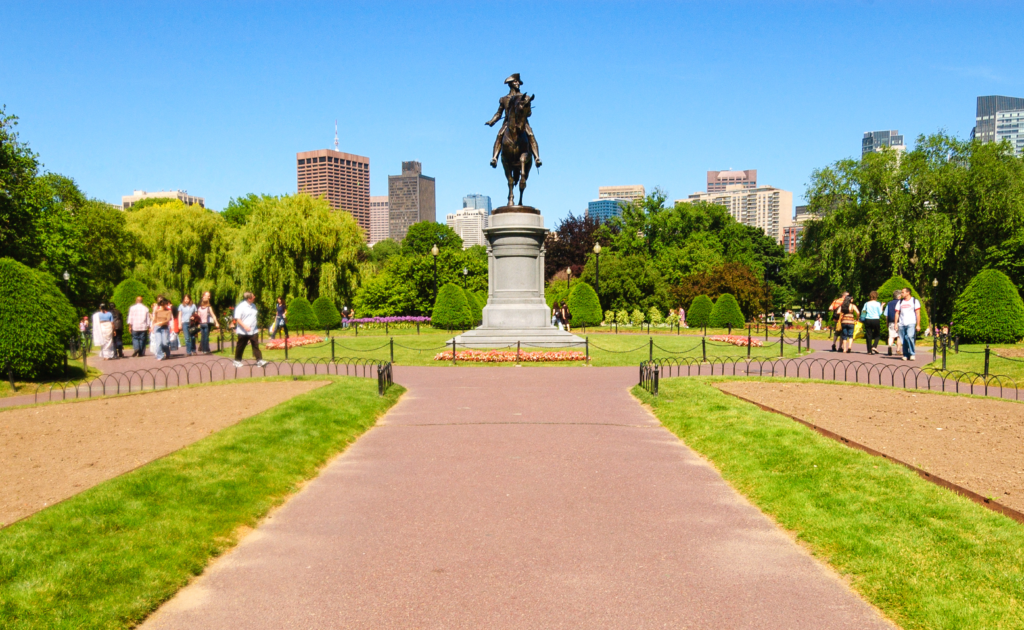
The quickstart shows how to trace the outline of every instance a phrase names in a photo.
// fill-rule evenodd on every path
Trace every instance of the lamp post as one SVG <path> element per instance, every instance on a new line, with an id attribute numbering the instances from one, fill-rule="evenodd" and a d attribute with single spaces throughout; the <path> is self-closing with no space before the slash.
<path id="1" fill-rule="evenodd" d="M 937 278 L 933 278 L 932 284 L 933 290 L 929 302 L 929 314 L 933 337 L 937 337 L 938 329 L 934 314 L 934 308 L 935 290 L 938 286 L 939 283 Z"/>
<path id="2" fill-rule="evenodd" d="M 600 302 L 599 270 L 599 258 L 601 251 L 601 247 L 600 243 L 595 243 L 593 250 L 595 255 L 595 288 L 598 295 Z"/>
<path id="3" fill-rule="evenodd" d="M 462 271 L 464 278 L 464 290 L 467 290 L 467 283 L 468 269 L 464 267 Z"/>
<path id="4" fill-rule="evenodd" d="M 435 304 L 436 302 L 438 293 L 437 276 L 437 258 L 439 250 L 436 244 L 432 246 L 431 252 L 433 259 L 433 276 L 434 292 Z"/>
<path id="5" fill-rule="evenodd" d="M 567 294 L 571 289 L 571 267 L 567 267 L 566 272 L 567 270 Z"/>

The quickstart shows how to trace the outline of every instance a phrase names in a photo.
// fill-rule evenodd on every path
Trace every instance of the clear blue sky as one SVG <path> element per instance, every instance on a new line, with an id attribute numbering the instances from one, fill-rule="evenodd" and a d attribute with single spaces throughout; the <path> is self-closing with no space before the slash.
<path id="1" fill-rule="evenodd" d="M 639 184 L 662 187 L 674 199 L 705 187 L 705 170 L 757 168 L 760 182 L 791 190 L 801 198 L 812 169 L 858 153 L 863 131 L 898 128 L 908 139 L 942 129 L 962 137 L 971 133 L 978 94 L 1024 95 L 1019 4 L 1010 3 L 658 3 L 235 3 L 49 3 L 21 1 L 0 3 L 0 102 L 21 119 L 20 132 L 50 170 L 74 177 L 88 194 L 114 203 L 134 189 L 186 189 L 220 210 L 233 195 L 295 192 L 295 152 L 332 147 L 334 120 L 338 118 L 341 150 L 371 157 L 371 194 L 386 194 L 387 175 L 399 173 L 402 160 L 418 160 L 437 181 L 438 219 L 460 207 L 463 194 L 480 191 L 502 206 L 504 177 L 487 165 L 495 132 L 482 124 L 494 113 L 507 74 L 521 72 L 527 92 L 538 94 L 532 121 L 546 165 L 530 179 L 525 201 L 542 209 L 550 225 L 570 211 L 581 213 L 600 185 Z"/>

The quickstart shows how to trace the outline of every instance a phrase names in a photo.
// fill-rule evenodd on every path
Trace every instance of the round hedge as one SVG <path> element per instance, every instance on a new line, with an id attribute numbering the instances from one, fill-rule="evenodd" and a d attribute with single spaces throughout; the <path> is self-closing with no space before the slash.
<path id="1" fill-rule="evenodd" d="M 472 318 L 474 325 L 482 321 L 482 306 L 480 305 L 479 298 L 472 291 L 464 290 L 465 295 L 472 314 Z"/>
<path id="2" fill-rule="evenodd" d="M 710 315 L 713 309 L 714 305 L 710 298 L 705 295 L 700 295 L 693 300 L 685 315 L 687 324 L 692 327 L 699 328 L 709 325 Z"/>
<path id="3" fill-rule="evenodd" d="M 892 298 L 893 291 L 907 287 L 911 287 L 912 296 L 918 299 L 921 303 L 921 308 L 920 312 L 921 320 L 921 331 L 923 332 L 929 325 L 929 317 L 924 302 L 909 281 L 899 276 L 893 276 L 878 289 L 879 300 L 884 307 Z M 883 311 L 882 320 L 883 328 L 887 323 L 885 320 L 885 314 Z"/>
<path id="4" fill-rule="evenodd" d="M 1024 338 L 1024 303 L 1016 287 L 1008 277 L 999 270 L 987 269 L 982 271 L 973 278 L 954 303 L 952 334 L 960 336 L 961 340 L 976 343 L 1015 343 Z"/>
<path id="5" fill-rule="evenodd" d="M 567 306 L 571 315 L 570 325 L 580 327 L 587 326 L 599 326 L 602 320 L 602 310 L 597 294 L 589 284 L 581 281 L 574 284 L 567 302 Z"/>
<path id="6" fill-rule="evenodd" d="M 449 283 L 440 288 L 431 317 L 431 323 L 433 327 L 448 330 L 460 329 L 465 330 L 472 327 L 473 314 L 463 289 L 455 284 Z"/>
<path id="7" fill-rule="evenodd" d="M 52 277 L 43 272 L 32 269 L 10 258 L 0 258 L 0 319 L 0 371 L 5 379 L 10 369 L 16 379 L 33 380 L 63 375 L 63 363 L 67 343 L 77 332 L 75 311 L 65 296 L 61 293 Z"/>
<path id="8" fill-rule="evenodd" d="M 341 315 L 333 301 L 323 296 L 315 299 L 311 306 L 318 323 L 318 328 L 328 330 L 338 327 L 341 322 Z"/>
<path id="9" fill-rule="evenodd" d="M 744 328 L 745 321 L 738 303 L 736 299 L 732 294 L 724 293 L 715 302 L 709 317 L 709 326 L 715 328 L 725 328 L 729 326 L 733 328 Z"/>
<path id="10" fill-rule="evenodd" d="M 306 298 L 300 297 L 291 300 L 287 302 L 287 309 L 286 323 L 290 331 L 293 333 L 297 331 L 312 331 L 320 328 L 320 324 L 309 301 Z"/>
<path id="11" fill-rule="evenodd" d="M 126 318 L 130 308 L 135 304 L 135 300 L 137 296 L 143 296 L 143 303 L 147 308 L 155 302 L 155 296 L 146 285 L 137 280 L 129 278 L 124 280 L 115 287 L 111 300 L 124 315 Z"/>

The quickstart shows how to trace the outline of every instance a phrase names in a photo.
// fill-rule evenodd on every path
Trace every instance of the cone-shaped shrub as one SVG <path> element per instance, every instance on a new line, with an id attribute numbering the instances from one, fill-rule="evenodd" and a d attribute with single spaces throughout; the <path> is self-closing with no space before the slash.
<path id="1" fill-rule="evenodd" d="M 338 327 L 341 322 L 341 315 L 333 301 L 323 296 L 316 298 L 312 304 L 312 309 L 317 319 L 319 329 L 328 330 Z"/>
<path id="2" fill-rule="evenodd" d="M 700 295 L 694 299 L 685 315 L 687 324 L 692 327 L 699 328 L 709 325 L 710 315 L 714 305 L 710 298 L 705 295 Z"/>
<path id="3" fill-rule="evenodd" d="M 471 328 L 473 315 L 465 293 L 462 288 L 454 284 L 450 283 L 440 288 L 431 317 L 431 324 L 436 328 L 450 330 Z"/>
<path id="4" fill-rule="evenodd" d="M 472 321 L 474 326 L 478 324 L 482 319 L 482 308 L 478 296 L 471 291 L 464 291 L 472 316 Z"/>
<path id="5" fill-rule="evenodd" d="M 52 277 L 43 272 L 32 269 L 10 258 L 0 258 L 0 331 L 0 371 L 6 380 L 9 369 L 16 379 L 37 379 L 62 375 L 67 342 L 77 333 L 75 312 L 68 300 L 60 291 Z"/>
<path id="6" fill-rule="evenodd" d="M 973 278 L 957 299 L 954 305 L 952 334 L 959 336 L 962 341 L 977 343 L 1015 343 L 1024 338 L 1024 303 L 1016 287 L 1006 275 L 999 270 L 987 269 L 982 271 Z"/>
<path id="7" fill-rule="evenodd" d="M 135 300 L 137 296 L 143 296 L 143 303 L 148 308 L 155 302 L 155 296 L 146 285 L 139 281 L 134 279 L 125 279 L 115 287 L 111 300 L 122 313 L 125 319 L 127 319 L 129 309 L 135 304 Z"/>
<path id="8" fill-rule="evenodd" d="M 725 328 L 729 326 L 736 328 L 744 328 L 745 322 L 741 310 L 737 301 L 733 295 L 728 293 L 723 293 L 715 302 L 709 317 L 709 326 L 715 328 Z"/>
<path id="9" fill-rule="evenodd" d="M 664 319 L 661 313 L 657 307 L 653 306 L 648 310 L 647 317 L 649 322 L 653 325 L 660 325 L 663 323 Z"/>
<path id="10" fill-rule="evenodd" d="M 286 322 L 291 333 L 294 334 L 298 331 L 311 331 L 320 328 L 320 324 L 308 300 L 301 297 L 290 300 L 287 304 L 287 313 Z"/>
<path id="11" fill-rule="evenodd" d="M 921 308 L 920 312 L 921 320 L 921 329 L 922 333 L 929 325 L 929 320 L 926 308 L 918 293 L 907 280 L 899 276 L 893 276 L 878 289 L 879 300 L 883 306 L 893 299 L 893 291 L 897 290 L 901 290 L 905 287 L 911 287 L 911 294 L 921 302 Z M 882 319 L 883 327 L 888 323 L 885 320 L 885 313 L 883 312 Z"/>
<path id="12" fill-rule="evenodd" d="M 574 284 L 567 302 L 567 306 L 571 314 L 571 326 L 576 327 L 600 325 L 602 318 L 601 306 L 596 293 L 589 284 L 580 281 Z"/>

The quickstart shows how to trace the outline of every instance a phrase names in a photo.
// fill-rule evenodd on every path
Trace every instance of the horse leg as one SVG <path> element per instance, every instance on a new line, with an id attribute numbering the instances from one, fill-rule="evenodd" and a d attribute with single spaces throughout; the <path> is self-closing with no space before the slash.
<path id="1" fill-rule="evenodd" d="M 515 181 L 513 175 L 513 170 L 510 164 L 505 160 L 503 155 L 502 163 L 507 180 L 509 189 L 507 206 L 511 206 L 514 205 L 514 193 Z"/>
<path id="2" fill-rule="evenodd" d="M 520 189 L 519 205 L 522 205 L 523 193 L 524 189 L 526 188 L 528 176 L 532 160 L 529 153 L 524 153 L 520 155 L 520 166 L 519 191 Z"/>

